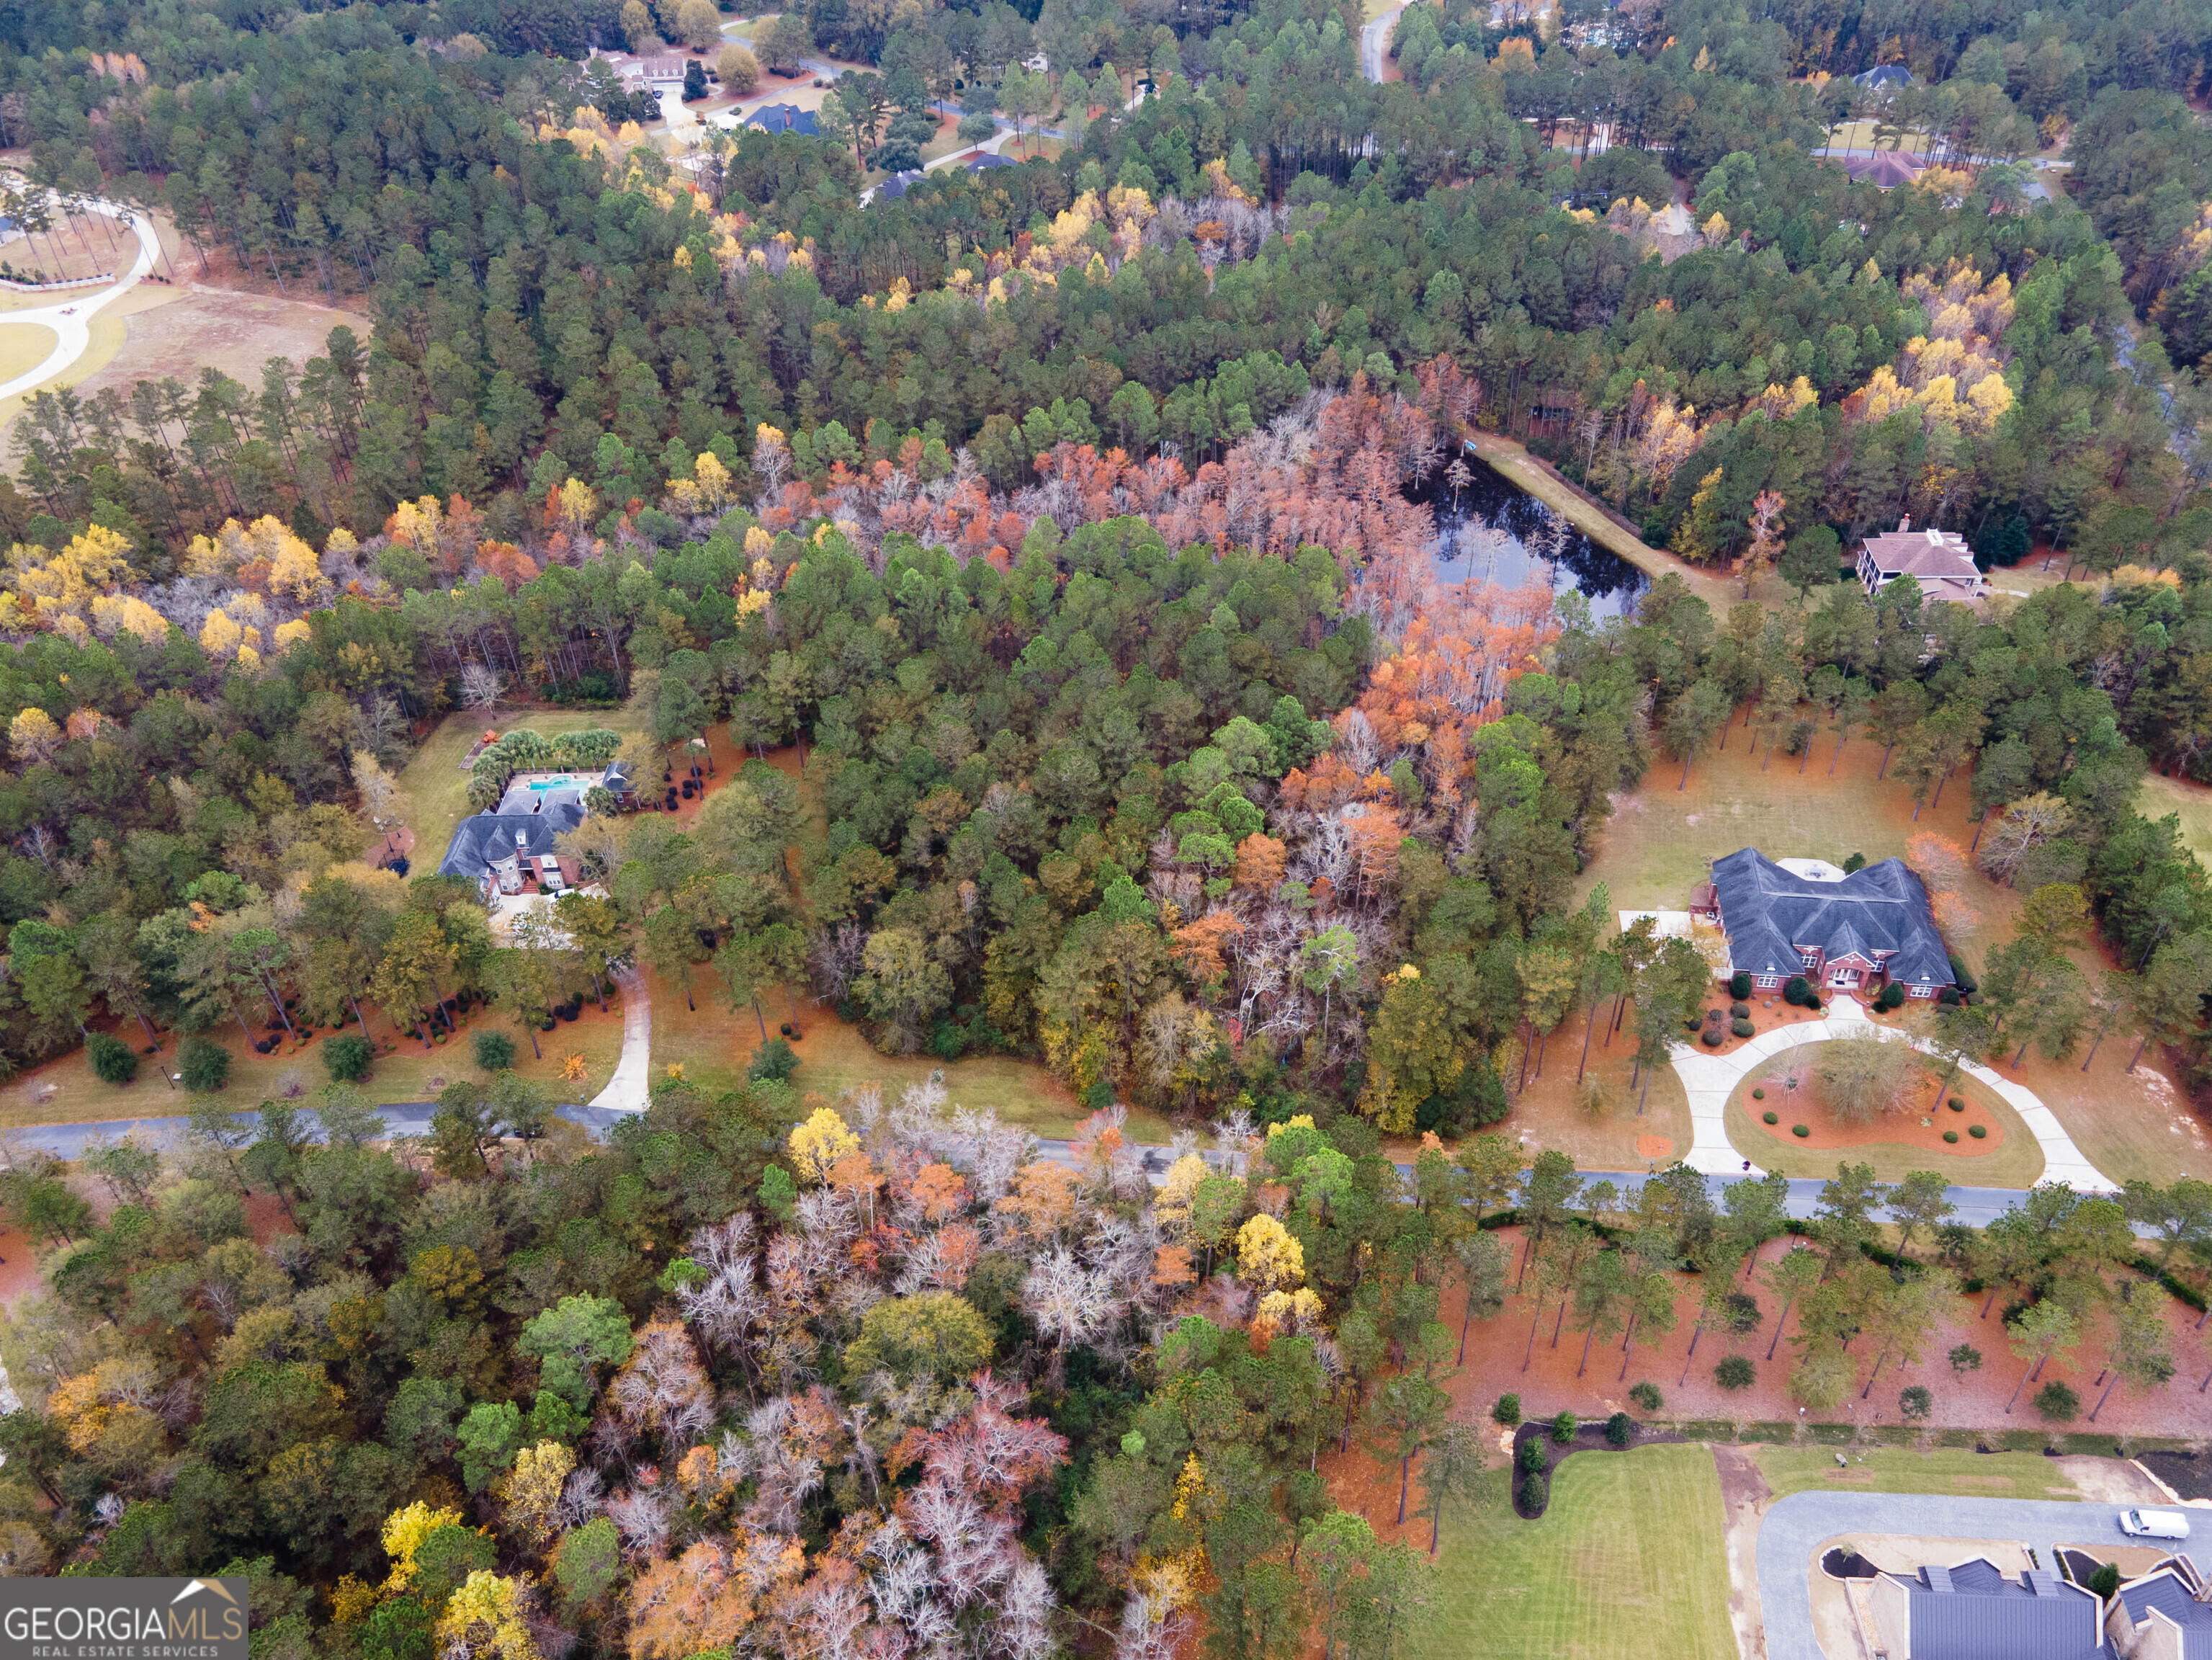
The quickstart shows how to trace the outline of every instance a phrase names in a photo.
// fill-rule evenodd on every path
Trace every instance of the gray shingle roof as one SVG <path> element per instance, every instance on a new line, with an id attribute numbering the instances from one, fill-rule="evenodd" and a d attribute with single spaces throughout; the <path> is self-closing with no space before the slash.
<path id="1" fill-rule="evenodd" d="M 2154 1608 L 2160 1610 L 2180 1627 L 2183 1660 L 2196 1660 L 2212 1656 L 2212 1604 L 2196 1600 L 2187 1587 L 2169 1567 L 2122 1585 L 2118 1593 L 2131 1623 L 2142 1625 Z"/>
<path id="2" fill-rule="evenodd" d="M 1795 875 L 1753 848 L 1743 848 L 1714 863 L 1712 880 L 1734 968 L 1755 974 L 1801 973 L 1800 947 L 1819 947 L 1830 961 L 1852 950 L 1871 961 L 1877 952 L 1891 952 L 1884 965 L 1893 980 L 1940 988 L 1955 983 L 1942 938 L 1935 927 L 1925 888 L 1917 875 L 1894 857 L 1868 866 L 1837 882 L 1816 881 Z"/>
<path id="3" fill-rule="evenodd" d="M 585 811 L 570 795 L 556 794 L 542 812 L 532 813 L 483 812 L 462 819 L 437 873 L 481 879 L 489 865 L 514 857 L 519 849 L 526 856 L 534 857 L 553 854 L 556 836 L 576 828 L 584 821 Z"/>
<path id="4" fill-rule="evenodd" d="M 1985 1560 L 1977 1559 L 1949 1567 L 1926 1566 L 1912 1575 L 1893 1575 L 1909 1596 L 1910 1650 L 1914 1660 L 2091 1660 L 2103 1653 L 2099 1597 L 2046 1572 L 2030 1570 L 2014 1581 Z"/>

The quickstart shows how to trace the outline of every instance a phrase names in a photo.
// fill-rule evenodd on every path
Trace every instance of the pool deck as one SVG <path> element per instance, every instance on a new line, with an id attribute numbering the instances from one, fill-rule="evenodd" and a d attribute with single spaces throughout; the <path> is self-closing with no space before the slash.
<path id="1" fill-rule="evenodd" d="M 521 813 L 532 812 L 549 799 L 562 793 L 572 794 L 580 805 L 586 791 L 604 781 L 605 772 L 551 771 L 515 774 L 494 811 L 501 813 Z"/>

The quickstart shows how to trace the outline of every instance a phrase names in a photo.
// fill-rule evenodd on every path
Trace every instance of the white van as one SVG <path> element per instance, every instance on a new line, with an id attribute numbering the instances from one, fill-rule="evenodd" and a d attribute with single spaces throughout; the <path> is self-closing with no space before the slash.
<path id="1" fill-rule="evenodd" d="M 2191 1535 L 2188 1520 L 2178 1511 L 2156 1510 L 2130 1509 L 2122 1511 L 2118 1520 L 2120 1529 L 2130 1535 L 2166 1540 L 2185 1540 Z"/>

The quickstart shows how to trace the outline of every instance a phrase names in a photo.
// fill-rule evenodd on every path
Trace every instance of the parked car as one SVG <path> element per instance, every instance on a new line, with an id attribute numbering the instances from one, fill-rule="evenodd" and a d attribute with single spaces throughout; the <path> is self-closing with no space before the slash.
<path id="1" fill-rule="evenodd" d="M 2191 1535 L 2188 1519 L 2178 1511 L 2132 1508 L 2121 1512 L 2118 1524 L 2123 1532 L 2130 1535 L 2166 1540 L 2185 1540 Z"/>

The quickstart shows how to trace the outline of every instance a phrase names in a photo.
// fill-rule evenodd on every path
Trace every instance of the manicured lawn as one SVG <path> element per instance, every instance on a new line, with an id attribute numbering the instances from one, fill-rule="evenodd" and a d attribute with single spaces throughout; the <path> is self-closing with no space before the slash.
<path id="1" fill-rule="evenodd" d="M 1793 1120 L 1791 1104 L 1773 1090 L 1764 1101 L 1753 1102 L 1749 1091 L 1777 1064 L 1771 1062 L 1737 1086 L 1727 1105 L 1724 1123 L 1730 1142 L 1761 1168 L 1793 1177 L 1826 1178 L 1833 1176 L 1838 1161 L 1871 1164 L 1879 1181 L 1895 1182 L 1911 1171 L 1935 1169 L 1959 1185 L 2027 1189 L 2040 1178 L 2046 1161 L 2021 1117 L 1992 1091 L 1963 1073 L 1954 1079 L 1948 1091 L 1984 1108 L 2002 1128 L 2002 1145 L 1987 1154 L 1967 1156 L 1900 1142 L 1871 1141 L 1842 1148 L 1820 1148 L 1778 1136 L 1757 1120 L 1757 1112 L 1778 1110 L 1784 1129 Z M 1795 1051 L 1807 1067 L 1818 1061 L 1818 1047 Z M 1810 1122 L 1802 1107 L 1795 1109 L 1797 1121 Z M 1938 1115 L 1939 1122 L 1954 1117 L 1946 1110 Z M 1910 1116 L 1916 1125 L 1922 1114 L 1914 1110 Z M 1932 1079 L 1922 1097 L 1932 1094 Z"/>
<path id="2" fill-rule="evenodd" d="M 548 737 L 600 727 L 623 733 L 626 739 L 645 735 L 623 709 L 565 710 L 504 706 L 493 710 L 455 713 L 447 716 L 422 744 L 401 773 L 399 782 L 411 801 L 410 827 L 415 833 L 414 867 L 425 873 L 434 870 L 450 844 L 456 825 L 469 812 L 466 799 L 470 775 L 459 768 L 462 758 L 486 730 L 507 731 L 526 727 Z"/>
<path id="3" fill-rule="evenodd" d="M 1559 1468 L 1547 1515 L 1534 1523 L 1519 1520 L 1507 1501 L 1504 1470 L 1491 1472 L 1487 1509 L 1445 1529 L 1433 1614 L 1407 1649 L 1427 1660 L 1481 1655 L 1487 1660 L 1644 1659 L 1650 1656 L 1719 1657 L 1734 1655 L 1720 1486 L 1711 1453 L 1698 1445 L 1656 1445 L 1620 1454 L 1578 1453 Z M 1425 1524 L 1406 1534 L 1408 1542 L 1426 1545 Z"/>
<path id="4" fill-rule="evenodd" d="M 1752 1453 L 1776 1499 L 1808 1488 L 2069 1501 L 2084 1497 L 2057 1462 L 2036 1452 L 1978 1453 L 1968 1449 L 1847 1449 L 1847 1466 L 1836 1465 L 1836 1450 L 1821 1447 L 1759 1446 Z"/>
<path id="5" fill-rule="evenodd" d="M 0 379 L 11 380 L 38 367 L 54 349 L 58 339 L 54 331 L 40 324 L 0 324 Z"/>
<path id="6" fill-rule="evenodd" d="M 429 1100 L 447 1084 L 477 1073 L 469 1043 L 476 1031 L 489 1028 L 515 1039 L 518 1073 L 543 1085 L 556 1102 L 589 1101 L 611 1076 L 621 1048 L 622 1018 L 619 1003 L 611 997 L 606 1015 L 588 998 L 579 1018 L 538 1037 L 544 1057 L 533 1057 L 527 1036 L 495 1011 L 478 1006 L 462 1020 L 459 1037 L 426 1050 L 419 1041 L 400 1037 L 372 1005 L 368 1010 L 379 1052 L 373 1071 L 359 1087 L 372 1104 Z M 176 1036 L 166 1032 L 161 1056 L 142 1056 L 138 1078 L 120 1090 L 95 1079 L 82 1048 L 22 1074 L 0 1093 L 0 1127 L 185 1115 L 204 1098 L 163 1087 L 161 1065 L 175 1070 Z M 295 1074 L 311 1096 L 329 1080 L 320 1050 L 334 1034 L 325 1030 L 295 1055 L 284 1044 L 269 1056 L 253 1054 L 234 1026 L 209 1035 L 232 1052 L 230 1082 L 216 1098 L 242 1112 L 280 1093 L 288 1074 Z M 572 1085 L 561 1076 L 561 1062 L 570 1053 L 582 1055 L 586 1069 L 584 1082 Z M 143 1046 L 143 1036 L 134 1024 L 117 1034 Z"/>

